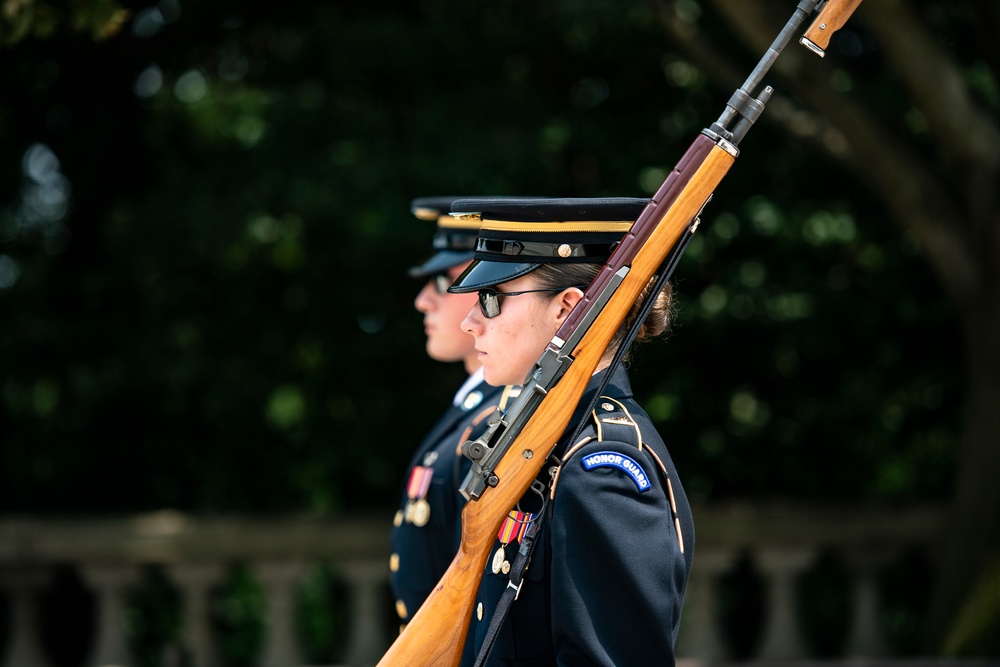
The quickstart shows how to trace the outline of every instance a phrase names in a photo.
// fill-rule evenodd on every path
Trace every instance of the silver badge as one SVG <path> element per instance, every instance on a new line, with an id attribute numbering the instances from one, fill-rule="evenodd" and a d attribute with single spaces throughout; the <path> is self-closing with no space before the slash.
<path id="1" fill-rule="evenodd" d="M 478 391 L 473 391 L 468 394 L 464 400 L 462 405 L 464 410 L 470 410 L 478 406 L 483 400 L 484 396 L 482 392 Z"/>

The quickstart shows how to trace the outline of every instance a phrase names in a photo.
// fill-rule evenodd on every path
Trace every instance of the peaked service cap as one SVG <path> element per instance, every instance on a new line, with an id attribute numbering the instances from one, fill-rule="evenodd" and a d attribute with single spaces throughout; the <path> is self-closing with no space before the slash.
<path id="1" fill-rule="evenodd" d="M 554 263 L 605 263 L 650 200 L 645 198 L 612 197 L 608 198 L 489 198 L 463 199 L 452 202 L 452 217 L 474 221 L 480 228 L 471 264 L 448 290 L 453 293 L 471 292 L 510 281 L 529 273 L 543 264 Z"/>
<path id="2" fill-rule="evenodd" d="M 414 216 L 421 220 L 434 221 L 437 225 L 432 243 L 435 253 L 422 264 L 409 268 L 408 275 L 412 278 L 428 278 L 472 259 L 474 249 L 479 229 L 479 221 L 471 219 L 459 219 L 449 215 L 451 204 L 460 198 L 452 196 L 420 197 L 411 201 L 410 208 Z"/>

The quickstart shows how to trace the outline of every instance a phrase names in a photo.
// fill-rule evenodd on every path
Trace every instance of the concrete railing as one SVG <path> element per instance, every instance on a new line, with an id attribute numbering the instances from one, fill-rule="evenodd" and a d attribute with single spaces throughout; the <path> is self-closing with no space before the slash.
<path id="1" fill-rule="evenodd" d="M 211 597 L 235 563 L 247 567 L 266 598 L 264 640 L 256 663 L 264 667 L 287 667 L 303 664 L 295 626 L 296 591 L 308 569 L 318 563 L 330 564 L 347 590 L 345 613 L 348 625 L 340 663 L 372 666 L 392 640 L 391 601 L 387 592 L 389 515 L 315 520 L 296 516 L 264 517 L 229 516 L 199 517 L 167 511 L 131 517 L 83 519 L 0 517 L 0 585 L 6 605 L 6 631 L 0 627 L 0 667 L 55 667 L 48 642 L 59 641 L 41 632 L 40 605 L 57 569 L 71 569 L 94 600 L 84 627 L 93 627 L 85 667 L 135 664 L 128 647 L 129 596 L 150 566 L 158 568 L 180 599 L 181 633 L 166 662 L 194 667 L 219 666 Z M 798 622 L 796 583 L 820 554 L 835 554 L 848 572 L 852 603 L 846 653 L 848 658 L 877 658 L 890 654 L 879 624 L 879 575 L 904 549 L 933 549 L 944 516 L 939 508 L 896 509 L 736 505 L 719 508 L 695 508 L 696 548 L 677 655 L 702 663 L 729 658 L 717 603 L 717 585 L 739 559 L 749 559 L 763 589 L 761 632 L 754 655 L 758 660 L 804 659 L 808 656 Z"/>

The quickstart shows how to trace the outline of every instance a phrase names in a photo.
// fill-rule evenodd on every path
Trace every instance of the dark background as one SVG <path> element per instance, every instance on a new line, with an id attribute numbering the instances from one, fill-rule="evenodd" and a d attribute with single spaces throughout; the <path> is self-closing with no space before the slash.
<path id="1" fill-rule="evenodd" d="M 23 34 L 6 25 L 0 67 L 0 512 L 39 515 L 122 513 L 167 508 L 197 513 L 302 511 L 325 515 L 392 506 L 411 450 L 463 378 L 463 369 L 427 360 L 407 267 L 428 255 L 432 226 L 410 217 L 409 199 L 430 195 L 649 196 L 700 129 L 716 120 L 731 91 L 665 31 L 658 12 L 673 11 L 746 77 L 757 60 L 708 3 L 535 2 L 241 3 L 164 1 L 156 5 L 128 2 L 118 24 L 93 3 L 75 14 L 38 2 Z M 693 501 L 710 504 L 734 499 L 948 504 L 954 485 L 967 393 L 962 323 L 915 233 L 900 225 L 877 189 L 801 133 L 809 103 L 779 81 L 776 117 L 758 122 L 741 146 L 743 153 L 703 216 L 704 225 L 676 271 L 679 316 L 668 338 L 639 348 L 632 364 L 637 395 L 661 428 Z M 850 97 L 936 159 L 880 41 L 867 28 L 860 16 L 836 36 L 825 60 L 831 90 Z M 922 2 L 917 11 L 967 72 L 978 104 L 997 116 L 995 72 L 958 40 L 977 4 Z M 779 14 L 776 34 L 792 3 L 763 2 Z M 942 181 L 956 178 L 937 163 Z"/>

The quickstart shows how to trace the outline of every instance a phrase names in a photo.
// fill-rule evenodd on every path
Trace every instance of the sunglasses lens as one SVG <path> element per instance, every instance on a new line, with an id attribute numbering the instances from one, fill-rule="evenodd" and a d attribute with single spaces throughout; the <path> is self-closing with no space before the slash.
<path id="1" fill-rule="evenodd" d="M 498 294 L 495 290 L 488 289 L 478 291 L 479 305 L 483 316 L 488 319 L 496 317 L 500 314 L 500 310 Z"/>
<path id="2" fill-rule="evenodd" d="M 433 278 L 435 290 L 439 295 L 447 294 L 447 289 L 451 286 L 452 282 L 451 278 L 446 274 L 442 273 L 434 276 Z"/>

